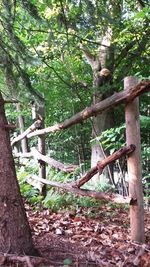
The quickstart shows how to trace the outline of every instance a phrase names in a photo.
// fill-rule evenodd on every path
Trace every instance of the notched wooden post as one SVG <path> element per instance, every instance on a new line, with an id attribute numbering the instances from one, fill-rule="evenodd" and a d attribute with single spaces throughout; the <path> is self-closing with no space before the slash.
<path id="1" fill-rule="evenodd" d="M 126 129 L 126 138 L 127 146 L 133 143 L 136 147 L 135 151 L 128 156 L 127 164 L 128 168 L 129 182 L 129 194 L 131 198 L 130 205 L 130 215 L 131 235 L 131 239 L 138 242 L 142 243 L 145 241 L 144 226 L 144 219 L 143 196 L 142 182 L 141 157 L 141 150 L 140 133 L 139 110 L 139 99 L 138 98 L 126 103 L 125 111 Z M 124 89 L 126 90 L 137 85 L 138 81 L 135 77 L 129 76 L 124 79 Z"/>

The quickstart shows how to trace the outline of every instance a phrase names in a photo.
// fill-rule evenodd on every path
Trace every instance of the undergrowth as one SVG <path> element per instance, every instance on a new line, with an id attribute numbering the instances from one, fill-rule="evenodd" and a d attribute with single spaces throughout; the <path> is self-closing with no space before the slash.
<path id="1" fill-rule="evenodd" d="M 38 170 L 38 165 L 34 165 L 34 167 L 33 168 L 33 163 L 29 161 L 26 161 L 26 164 L 17 170 L 17 175 L 20 187 L 20 190 L 22 195 L 30 204 L 39 206 L 37 205 L 39 204 L 46 208 L 48 208 L 55 212 L 59 210 L 66 209 L 79 209 L 80 207 L 85 208 L 99 207 L 103 202 L 89 197 L 82 197 L 76 196 L 72 194 L 64 192 L 62 189 L 47 186 L 47 193 L 45 199 L 41 194 L 42 188 L 42 184 L 38 183 L 34 178 Z M 58 172 L 52 169 L 48 168 L 47 175 L 47 179 L 52 180 L 50 181 L 64 182 L 68 182 L 72 180 L 70 179 L 75 179 L 69 174 L 65 174 L 62 172 Z M 31 176 L 31 173 L 35 173 L 33 174 Z"/>

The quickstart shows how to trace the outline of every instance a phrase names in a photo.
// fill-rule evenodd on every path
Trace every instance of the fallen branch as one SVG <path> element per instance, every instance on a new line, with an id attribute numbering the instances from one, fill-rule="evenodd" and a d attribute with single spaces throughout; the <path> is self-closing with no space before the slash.
<path id="1" fill-rule="evenodd" d="M 63 122 L 44 129 L 34 131 L 33 133 L 29 133 L 26 138 L 32 138 L 30 137 L 37 136 L 47 134 L 51 132 L 54 132 L 69 128 L 70 127 L 75 124 L 81 123 L 82 121 L 87 119 L 90 117 L 95 116 L 100 113 L 101 113 L 105 110 L 114 106 L 116 106 L 122 103 L 129 102 L 141 94 L 145 92 L 150 91 L 150 81 L 148 80 L 143 80 L 136 86 L 129 89 L 125 91 L 125 90 L 118 93 L 114 93 L 113 95 L 102 101 L 96 104 L 86 108 L 69 119 L 67 119 Z"/>
<path id="2" fill-rule="evenodd" d="M 43 155 L 35 148 L 31 148 L 31 152 L 25 153 L 18 153 L 14 155 L 17 157 L 27 158 L 32 157 L 37 160 L 43 162 L 47 163 L 49 166 L 50 164 L 50 166 L 65 172 L 68 173 L 74 172 L 75 170 L 78 166 L 76 165 L 65 165 L 62 163 L 58 161 L 57 161 L 54 159 L 45 155 Z"/>
<path id="3" fill-rule="evenodd" d="M 122 148 L 106 158 L 98 162 L 96 166 L 91 169 L 81 178 L 76 181 L 72 184 L 74 187 L 78 187 L 79 188 L 87 182 L 98 172 L 100 173 L 98 174 L 102 174 L 104 168 L 109 164 L 125 155 L 127 155 L 134 151 L 135 149 L 135 145 L 131 144 L 130 146 Z"/>
<path id="4" fill-rule="evenodd" d="M 41 120 L 39 120 L 35 121 L 28 129 L 25 130 L 27 131 L 25 131 L 21 134 L 12 140 L 11 144 L 12 146 L 19 141 L 23 139 L 30 133 L 37 129 L 41 126 Z"/>

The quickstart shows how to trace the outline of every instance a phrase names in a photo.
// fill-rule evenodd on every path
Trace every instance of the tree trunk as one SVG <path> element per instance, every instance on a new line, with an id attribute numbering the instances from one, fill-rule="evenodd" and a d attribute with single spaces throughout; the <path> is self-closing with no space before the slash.
<path id="1" fill-rule="evenodd" d="M 22 153 L 26 153 L 29 152 L 28 141 L 28 140 L 25 136 L 25 138 L 21 140 L 21 143 Z M 20 133 L 21 135 L 24 131 L 24 119 L 22 115 L 21 114 L 18 114 L 18 122 Z M 21 111 L 21 108 L 20 103 L 16 103 L 16 109 L 18 113 L 22 112 Z"/>
<path id="2" fill-rule="evenodd" d="M 29 254 L 27 255 L 35 254 L 35 250 L 33 245 L 30 228 L 28 222 L 22 200 L 16 176 L 15 167 L 13 159 L 8 130 L 6 126 L 7 124 L 7 120 L 5 116 L 4 103 L 1 94 L 0 95 L 0 141 L 1 139 L 0 146 L 0 182 L 1 186 L 0 195 L 0 251 L 4 253 Z"/>
<path id="3" fill-rule="evenodd" d="M 106 110 L 101 114 L 97 115 L 93 120 L 92 134 L 92 138 L 96 138 L 98 136 L 104 131 L 112 127 L 113 127 L 113 112 Z M 91 167 L 95 166 L 96 164 L 99 160 L 103 160 L 105 157 L 109 155 L 108 151 L 104 150 L 100 142 L 95 140 L 91 150 Z M 105 183 L 109 181 L 107 180 L 111 181 L 111 174 L 109 166 L 103 171 L 103 173 L 100 177 L 99 174 L 97 174 L 92 178 L 92 182 L 96 183 L 94 184 L 101 183 Z M 96 103 L 98 102 L 97 100 Z M 98 98 L 97 99 L 98 101 Z"/>
<path id="4" fill-rule="evenodd" d="M 97 57 L 97 62 L 99 62 L 96 69 L 93 69 L 93 87 L 94 89 L 93 104 L 95 104 L 99 102 L 103 99 L 109 96 L 110 84 L 112 83 L 113 67 L 114 59 L 113 48 L 111 45 L 111 37 L 112 35 L 109 29 L 108 30 L 102 40 L 100 49 L 99 54 Z M 93 120 L 92 135 L 93 138 L 95 138 L 101 134 L 105 130 L 110 128 L 114 126 L 113 110 L 110 111 L 106 110 L 101 114 L 97 115 Z M 95 166 L 98 161 L 104 159 L 109 153 L 108 151 L 104 150 L 102 146 L 99 141 L 94 141 L 96 142 L 92 145 L 91 156 L 91 167 Z M 92 180 L 95 184 L 99 183 L 101 184 L 106 183 L 111 180 L 111 174 L 110 169 L 108 166 L 104 171 L 102 175 L 99 178 L 99 174 L 95 175 Z M 106 88 L 108 88 L 108 93 L 106 89 Z M 112 90 L 111 88 L 111 92 L 112 94 Z"/>
<path id="5" fill-rule="evenodd" d="M 141 151 L 140 134 L 139 111 L 139 102 L 138 98 L 137 98 L 127 104 L 126 107 L 125 111 L 126 125 L 126 137 L 127 145 L 133 144 L 136 146 L 136 150 L 130 155 L 128 157 L 127 166 L 128 164 L 129 186 L 129 194 L 132 200 L 131 202 L 130 209 L 130 213 L 131 235 L 131 239 L 138 242 L 142 242 L 141 243 L 145 241 L 144 228 L 144 219 L 143 196 L 142 184 L 141 157 Z M 127 90 L 132 87 L 136 85 L 138 81 L 135 77 L 129 76 L 131 77 L 126 77 L 124 81 L 124 89 Z"/>

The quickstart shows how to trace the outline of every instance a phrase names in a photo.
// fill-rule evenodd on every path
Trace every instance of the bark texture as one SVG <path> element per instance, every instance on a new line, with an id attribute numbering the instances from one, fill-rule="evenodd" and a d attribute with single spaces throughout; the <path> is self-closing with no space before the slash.
<path id="1" fill-rule="evenodd" d="M 35 252 L 32 240 L 30 228 L 28 222 L 25 211 L 18 184 L 16 176 L 15 168 L 11 149 L 9 133 L 7 127 L 6 128 L 7 122 L 5 115 L 4 106 L 4 102 L 0 94 L 0 141 L 1 139 L 0 146 L 0 182 L 1 186 L 0 195 L 0 251 L 4 253 L 8 253 L 8 252 L 12 253 L 33 255 Z"/>
<path id="2" fill-rule="evenodd" d="M 125 112 L 126 124 L 126 139 L 127 145 L 133 144 L 136 146 L 136 150 L 130 155 L 128 156 L 127 167 L 128 165 L 129 185 L 129 194 L 132 200 L 130 204 L 130 215 L 131 235 L 131 239 L 138 242 L 144 242 L 145 240 L 144 229 L 144 218 L 143 197 L 142 186 L 141 151 L 140 133 L 139 110 L 139 102 L 138 97 L 131 102 L 129 102 L 126 106 Z M 125 78 L 124 83 L 125 90 L 127 90 L 133 86 L 137 84 L 138 80 L 134 77 L 130 76 Z"/>
<path id="3" fill-rule="evenodd" d="M 88 49 L 82 46 L 81 47 L 82 50 L 86 58 L 92 69 L 93 73 L 93 103 L 94 105 L 101 101 L 109 95 L 107 91 L 112 81 L 113 67 L 113 47 L 111 47 L 111 39 L 112 35 L 110 29 L 108 29 L 104 35 L 101 42 L 101 46 L 99 48 L 97 55 L 93 56 Z M 101 114 L 97 114 L 94 118 L 93 116 L 92 127 L 92 138 L 96 138 L 98 136 L 105 130 L 110 128 L 113 127 L 113 111 L 106 110 Z M 96 162 L 105 158 L 106 156 L 106 150 L 105 153 L 99 141 L 94 140 L 96 141 L 92 144 L 91 155 L 91 167 L 95 166 Z M 98 174 L 93 177 L 92 182 L 93 183 L 97 184 L 99 181 L 99 174 Z M 107 169 L 106 169 L 101 177 L 105 177 L 109 178 L 109 173 Z M 112 92 L 112 88 L 111 86 L 111 90 Z"/>

